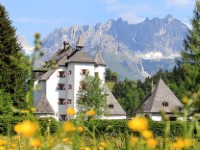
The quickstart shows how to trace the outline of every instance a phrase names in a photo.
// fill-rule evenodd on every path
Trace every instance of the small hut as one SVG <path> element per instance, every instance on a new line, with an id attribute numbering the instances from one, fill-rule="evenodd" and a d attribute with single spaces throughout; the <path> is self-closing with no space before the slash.
<path id="1" fill-rule="evenodd" d="M 134 113 L 136 116 L 140 115 L 144 115 L 149 117 L 150 118 L 155 121 L 161 121 L 162 119 L 161 115 L 161 111 L 164 111 L 168 116 L 170 120 L 176 120 L 178 116 L 174 115 L 174 112 L 178 113 L 182 113 L 181 112 L 183 105 L 180 101 L 175 95 L 164 82 L 160 77 L 160 79 L 158 83 L 154 89 L 152 89 L 152 91 L 139 106 Z"/>

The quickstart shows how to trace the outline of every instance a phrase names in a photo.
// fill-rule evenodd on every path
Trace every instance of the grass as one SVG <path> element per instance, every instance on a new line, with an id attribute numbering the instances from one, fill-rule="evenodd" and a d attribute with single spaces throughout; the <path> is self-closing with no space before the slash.
<path id="1" fill-rule="evenodd" d="M 115 84 L 115 82 L 107 81 L 106 84 L 109 88 L 112 92 L 112 90 Z"/>

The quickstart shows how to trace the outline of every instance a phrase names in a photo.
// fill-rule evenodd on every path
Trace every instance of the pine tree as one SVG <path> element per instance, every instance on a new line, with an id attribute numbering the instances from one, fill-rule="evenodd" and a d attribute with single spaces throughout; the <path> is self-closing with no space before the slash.
<path id="1" fill-rule="evenodd" d="M 192 92 L 196 92 L 200 87 L 200 1 L 198 0 L 196 0 L 195 7 L 193 14 L 194 15 L 192 19 L 191 20 L 192 28 L 189 32 L 185 40 L 184 41 L 184 46 L 185 50 L 182 52 L 183 66 L 187 71 L 188 69 L 188 76 L 190 76 L 191 84 L 191 90 Z"/>
<path id="2" fill-rule="evenodd" d="M 200 23 L 199 25 L 200 19 L 200 1 L 197 0 L 195 8 L 193 12 L 194 16 L 191 20 L 192 28 L 193 29 L 189 30 L 189 33 L 184 41 L 184 43 L 185 51 L 183 52 L 182 53 L 183 60 L 188 63 L 192 64 L 196 66 L 200 66 L 200 58 L 199 60 L 200 54 Z"/>
<path id="3" fill-rule="evenodd" d="M 184 64 L 183 64 L 182 68 L 185 70 L 186 74 L 185 80 L 188 84 L 189 82 L 189 88 L 188 88 L 190 92 L 194 93 L 200 90 L 200 1 L 198 0 L 196 0 L 195 4 L 195 8 L 193 12 L 193 17 L 191 20 L 192 28 L 184 41 L 184 43 L 185 51 L 182 52 L 182 56 Z M 195 101 L 194 102 L 194 111 L 199 112 L 200 105 L 200 101 L 199 99 Z"/>
<path id="4" fill-rule="evenodd" d="M 4 90 L 4 92 L 9 93 L 13 102 L 13 105 L 20 108 L 20 107 L 24 107 L 25 103 L 24 99 L 26 94 L 25 87 L 26 86 L 25 81 L 27 79 L 28 71 L 27 64 L 29 59 L 20 52 L 21 47 L 20 46 L 17 42 L 16 29 L 12 26 L 12 22 L 9 19 L 8 13 L 6 12 L 5 7 L 0 4 L 0 89 Z"/>

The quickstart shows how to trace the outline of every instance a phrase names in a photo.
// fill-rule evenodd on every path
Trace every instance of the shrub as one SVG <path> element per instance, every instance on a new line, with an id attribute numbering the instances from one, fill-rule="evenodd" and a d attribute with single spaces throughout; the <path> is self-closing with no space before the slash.
<path id="1" fill-rule="evenodd" d="M 48 132 L 48 128 L 49 126 L 49 130 L 50 134 L 52 134 L 56 132 L 58 128 L 58 123 L 54 118 L 50 117 L 45 117 L 47 118 L 39 118 L 38 120 L 40 128 L 40 130 L 42 134 L 43 135 L 47 133 Z"/>

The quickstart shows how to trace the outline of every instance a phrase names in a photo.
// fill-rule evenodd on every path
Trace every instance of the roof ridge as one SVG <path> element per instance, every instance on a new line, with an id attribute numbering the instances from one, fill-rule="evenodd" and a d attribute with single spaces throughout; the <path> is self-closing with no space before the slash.
<path id="1" fill-rule="evenodd" d="M 157 84 L 155 89 L 154 89 L 152 93 L 153 97 L 152 98 L 153 103 L 152 103 L 150 111 L 151 112 L 153 107 L 154 101 L 157 95 L 157 92 L 160 80 L 162 79 L 160 78 Z M 153 94 L 154 92 L 154 96 Z"/>

